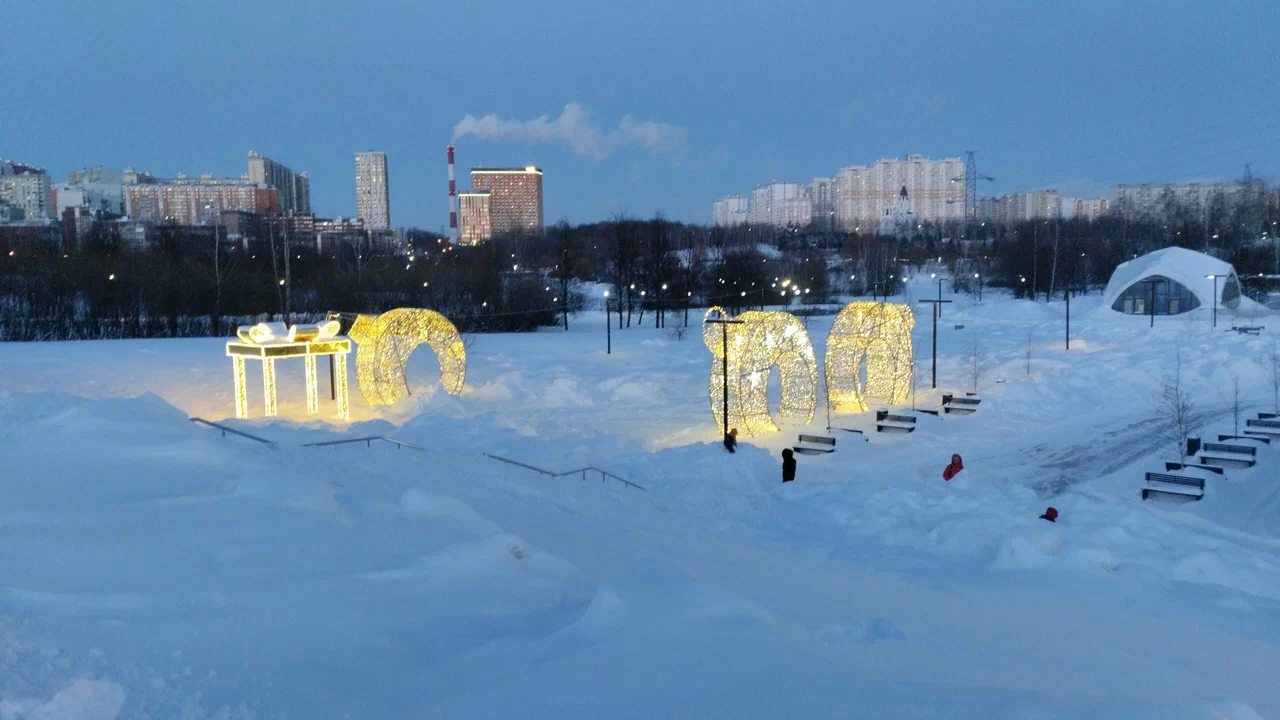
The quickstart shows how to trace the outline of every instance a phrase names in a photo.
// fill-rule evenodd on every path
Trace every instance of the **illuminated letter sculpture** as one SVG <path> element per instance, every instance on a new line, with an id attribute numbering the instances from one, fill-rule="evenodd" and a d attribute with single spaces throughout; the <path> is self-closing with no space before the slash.
<path id="1" fill-rule="evenodd" d="M 390 405 L 409 396 L 406 368 L 408 357 L 420 345 L 427 344 L 434 350 L 440 367 L 441 383 L 447 393 L 457 395 L 461 393 L 466 376 L 466 356 L 464 344 L 456 328 L 445 316 L 431 310 L 400 308 L 378 315 L 359 315 L 348 333 L 357 342 L 356 373 L 361 393 L 370 405 Z"/>
<path id="2" fill-rule="evenodd" d="M 909 305 L 874 302 L 853 302 L 843 308 L 834 321 L 826 343 L 825 367 L 828 401 L 833 408 L 847 408 L 859 412 L 868 411 L 867 398 L 893 404 L 904 403 L 909 396 L 914 369 L 911 331 L 914 326 L 914 316 Z M 862 381 L 862 365 L 865 358 L 866 364 L 866 381 Z"/>
<path id="3" fill-rule="evenodd" d="M 318 413 L 318 397 L 316 373 L 316 356 L 329 355 L 334 362 L 334 388 L 339 417 L 346 419 L 349 415 L 346 363 L 346 356 L 351 350 L 350 338 L 338 336 L 341 323 L 331 320 L 318 325 L 285 327 L 282 323 L 262 324 L 238 328 L 238 339 L 227 343 L 226 352 L 233 360 L 234 387 L 237 418 L 248 418 L 248 402 L 246 388 L 245 359 L 250 358 L 262 361 L 265 415 L 269 417 L 277 415 L 275 361 L 279 359 L 303 357 L 306 376 L 307 412 Z"/>
<path id="4" fill-rule="evenodd" d="M 704 342 L 714 355 L 708 384 L 713 413 L 722 433 L 726 428 L 723 416 L 723 364 L 725 337 L 721 334 L 727 331 L 729 427 L 738 427 L 753 435 L 778 430 L 770 413 L 767 389 L 771 367 L 778 366 L 782 391 L 779 416 L 809 422 L 814 414 L 817 396 L 817 372 L 814 351 L 808 334 L 799 320 L 789 313 L 749 311 L 736 316 L 741 324 L 704 324 Z M 723 308 L 713 307 L 706 314 L 718 313 L 727 318 Z"/>

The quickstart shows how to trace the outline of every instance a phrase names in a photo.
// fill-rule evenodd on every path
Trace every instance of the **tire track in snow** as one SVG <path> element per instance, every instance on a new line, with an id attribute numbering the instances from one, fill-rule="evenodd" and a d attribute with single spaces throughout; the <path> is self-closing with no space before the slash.
<path id="1" fill-rule="evenodd" d="M 1110 475 L 1140 460 L 1158 450 L 1161 445 L 1172 445 L 1172 422 L 1160 414 L 1154 414 L 1139 420 L 1097 427 L 1092 442 L 1075 442 L 1062 447 L 1043 442 L 1023 452 L 1025 456 L 1032 456 L 1034 466 L 1044 478 L 1032 484 L 1032 488 L 1042 497 L 1056 496 L 1082 481 Z M 1192 435 L 1206 424 L 1230 414 L 1230 410 L 1192 412 L 1190 419 Z"/>

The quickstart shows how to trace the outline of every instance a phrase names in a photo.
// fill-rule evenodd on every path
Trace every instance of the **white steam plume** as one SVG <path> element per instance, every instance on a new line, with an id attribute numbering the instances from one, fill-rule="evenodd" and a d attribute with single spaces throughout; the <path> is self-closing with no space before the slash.
<path id="1" fill-rule="evenodd" d="M 681 126 L 651 121 L 636 121 L 630 116 L 624 116 L 616 129 L 607 131 L 591 123 L 588 112 L 580 104 L 571 102 L 566 105 L 560 115 L 554 119 L 544 115 L 528 121 L 502 119 L 494 113 L 478 117 L 468 114 L 454 127 L 453 141 L 469 136 L 490 140 L 543 143 L 563 143 L 569 146 L 576 155 L 599 161 L 605 160 L 617 149 L 629 146 L 637 146 L 654 156 L 681 156 L 686 149 L 687 129 Z"/>

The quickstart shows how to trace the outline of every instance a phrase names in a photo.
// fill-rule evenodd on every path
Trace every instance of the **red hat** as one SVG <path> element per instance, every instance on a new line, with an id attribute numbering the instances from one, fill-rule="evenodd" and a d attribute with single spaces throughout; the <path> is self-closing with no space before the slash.
<path id="1" fill-rule="evenodd" d="M 1045 519 L 1052 521 L 1056 521 L 1058 515 L 1058 511 L 1053 507 L 1048 507 L 1045 512 L 1040 518 Z"/>

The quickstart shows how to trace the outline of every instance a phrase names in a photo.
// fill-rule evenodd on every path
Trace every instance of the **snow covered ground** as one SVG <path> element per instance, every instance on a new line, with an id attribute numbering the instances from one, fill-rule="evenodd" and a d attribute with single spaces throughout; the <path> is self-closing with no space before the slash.
<path id="1" fill-rule="evenodd" d="M 1063 351 L 1063 302 L 1035 304 L 987 293 L 982 303 L 956 296 L 938 326 L 938 391 L 928 389 L 931 328 L 927 305 L 917 318 L 918 407 L 937 409 L 941 392 L 967 392 L 975 335 L 982 346 L 981 410 L 971 417 L 921 417 L 913 435 L 877 435 L 871 414 L 832 416 L 839 445 L 831 456 L 799 456 L 798 482 L 781 486 L 779 453 L 804 427 L 744 440 L 733 457 L 720 449 L 706 391 L 710 355 L 696 332 L 679 341 L 651 326 L 613 331 L 613 354 L 607 354 L 601 313 L 574 318 L 569 329 L 473 338 L 465 393 L 455 398 L 435 389 L 434 357 L 423 349 L 410 360 L 415 396 L 394 409 L 367 408 L 354 387 L 350 426 L 304 416 L 301 364 L 280 363 L 281 419 L 226 422 L 279 443 L 274 449 L 189 423 L 188 415 L 223 421 L 232 413 L 230 363 L 216 339 L 0 345 L 0 718 L 326 718 L 659 717 L 1280 718 L 1280 449 L 1261 449 L 1257 468 L 1209 477 L 1204 501 L 1182 505 L 1141 502 L 1142 475 L 1176 456 L 1158 395 L 1179 354 L 1204 437 L 1233 432 L 1232 385 L 1237 377 L 1250 417 L 1274 407 L 1269 366 L 1276 326 L 1253 338 L 1210 327 L 1209 311 L 1149 321 L 1100 310 L 1097 295 L 1072 301 L 1072 350 Z M 596 465 L 645 487 L 639 491 L 594 475 L 552 478 L 484 457 L 485 452 L 557 471 Z M 370 435 L 388 435 L 426 450 L 379 444 L 303 449 L 304 443 Z M 950 484 L 939 477 L 952 452 L 963 454 L 966 469 Z M 831 317 L 808 322 L 820 360 Z M 1049 504 L 1062 512 L 1056 525 L 1037 519 Z M 933 294 L 924 279 L 910 286 L 915 298 Z M 808 431 L 826 433 L 822 407 Z"/>

